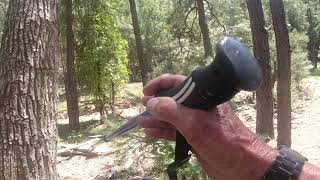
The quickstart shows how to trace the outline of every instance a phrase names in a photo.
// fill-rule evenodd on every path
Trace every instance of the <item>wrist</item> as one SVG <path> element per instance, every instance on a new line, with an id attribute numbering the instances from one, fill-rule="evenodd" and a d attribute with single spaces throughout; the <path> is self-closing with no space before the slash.
<path id="1" fill-rule="evenodd" d="M 278 151 L 265 143 L 265 142 L 261 140 L 256 137 L 254 137 L 249 145 L 244 147 L 244 153 L 241 165 L 239 167 L 243 173 L 243 177 L 242 177 L 238 179 L 258 180 L 262 179 L 265 174 L 270 168 L 278 153 Z"/>
<path id="2" fill-rule="evenodd" d="M 305 163 L 303 167 L 302 171 L 298 178 L 300 180 L 315 180 L 319 179 L 320 175 L 320 169 L 317 167 L 309 163 Z"/>
<path id="3" fill-rule="evenodd" d="M 307 159 L 303 156 L 297 152 L 287 147 L 283 146 L 278 146 L 278 154 L 275 161 L 273 162 L 272 166 L 263 177 L 264 180 L 272 180 L 289 179 L 293 179 L 297 180 L 302 171 L 302 170 Z"/>

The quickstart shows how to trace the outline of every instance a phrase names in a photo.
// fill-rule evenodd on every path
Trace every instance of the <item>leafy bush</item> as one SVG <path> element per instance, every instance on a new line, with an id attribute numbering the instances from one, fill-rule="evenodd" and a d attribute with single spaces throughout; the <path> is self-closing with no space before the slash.
<path id="1" fill-rule="evenodd" d="M 320 76 L 320 68 L 315 69 L 311 70 L 311 75 L 314 76 Z"/>
<path id="2" fill-rule="evenodd" d="M 301 33 L 295 30 L 294 31 L 290 33 L 291 47 L 292 52 L 291 65 L 291 70 L 292 90 L 292 99 L 295 100 L 299 99 L 302 97 L 302 93 L 301 80 L 306 77 L 309 73 L 308 69 L 310 68 L 310 63 L 308 60 L 308 56 L 307 51 L 305 48 L 306 43 L 307 45 L 308 37 L 303 33 Z"/>

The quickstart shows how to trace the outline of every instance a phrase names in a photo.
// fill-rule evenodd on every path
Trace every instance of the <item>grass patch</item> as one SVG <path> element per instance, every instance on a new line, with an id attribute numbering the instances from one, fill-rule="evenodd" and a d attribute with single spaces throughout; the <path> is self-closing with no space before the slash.
<path id="1" fill-rule="evenodd" d="M 68 143 L 79 143 L 84 141 L 88 139 L 89 136 L 104 134 L 107 134 L 111 132 L 122 124 L 120 121 L 112 118 L 109 118 L 107 122 L 102 124 L 100 120 L 93 120 L 82 122 L 80 122 L 80 129 L 78 132 L 70 129 L 68 124 L 57 124 L 59 139 L 61 142 Z"/>
<path id="2" fill-rule="evenodd" d="M 142 83 L 131 83 L 124 85 L 124 86 L 119 92 L 118 96 L 120 100 L 124 101 L 128 101 L 134 104 L 141 103 L 141 97 L 143 96 L 142 89 Z"/>
<path id="3" fill-rule="evenodd" d="M 320 76 L 320 68 L 315 69 L 311 70 L 311 75 L 314 76 Z"/>

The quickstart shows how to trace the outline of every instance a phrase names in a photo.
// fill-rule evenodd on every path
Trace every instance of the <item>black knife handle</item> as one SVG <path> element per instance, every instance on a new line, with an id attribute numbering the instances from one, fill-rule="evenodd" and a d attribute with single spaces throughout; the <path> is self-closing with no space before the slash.
<path id="1" fill-rule="evenodd" d="M 261 71 L 255 59 L 246 47 L 236 40 L 230 37 L 226 37 L 217 43 L 216 55 L 213 62 L 208 66 L 196 69 L 178 86 L 165 91 L 161 91 L 156 94 L 157 97 L 166 96 L 171 97 L 178 103 L 191 108 L 207 110 L 229 100 L 237 93 L 241 90 L 247 90 L 252 91 L 258 88 L 261 83 L 262 78 Z"/>

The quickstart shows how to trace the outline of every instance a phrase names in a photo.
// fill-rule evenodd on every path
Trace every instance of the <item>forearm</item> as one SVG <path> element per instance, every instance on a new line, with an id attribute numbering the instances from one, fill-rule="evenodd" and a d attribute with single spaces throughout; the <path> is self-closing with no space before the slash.
<path id="1" fill-rule="evenodd" d="M 270 168 L 272 164 L 276 158 L 278 151 L 273 148 L 265 143 L 265 142 L 259 139 L 254 142 L 254 143 L 246 153 L 246 159 L 245 163 L 247 167 L 244 166 L 244 169 L 247 170 L 247 177 L 243 178 L 244 179 L 250 179 L 255 180 L 255 179 L 259 180 L 263 178 L 263 177 Z"/>
<path id="2" fill-rule="evenodd" d="M 278 151 L 267 144 L 262 140 L 257 137 L 251 136 L 252 137 L 249 141 L 245 142 L 241 142 L 242 152 L 238 152 L 242 154 L 242 158 L 238 161 L 240 165 L 237 165 L 238 169 L 235 171 L 233 171 L 234 175 L 234 177 L 229 179 L 254 180 L 261 180 L 266 173 L 272 165 L 272 164 L 276 158 Z"/>
<path id="3" fill-rule="evenodd" d="M 309 163 L 306 163 L 304 166 L 302 171 L 299 177 L 299 180 L 319 180 L 320 178 L 320 168 L 313 165 Z"/>

